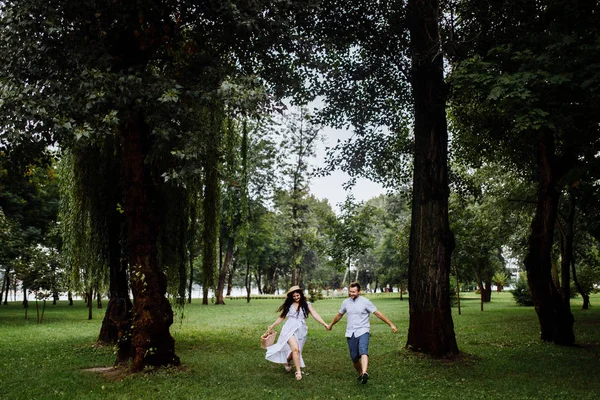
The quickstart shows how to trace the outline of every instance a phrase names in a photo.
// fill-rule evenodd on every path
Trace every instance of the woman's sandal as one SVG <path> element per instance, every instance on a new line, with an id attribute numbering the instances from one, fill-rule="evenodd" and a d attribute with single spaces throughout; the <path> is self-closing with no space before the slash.
<path id="1" fill-rule="evenodd" d="M 284 366 L 286 372 L 291 372 L 292 368 L 292 367 L 289 363 L 285 363 Z"/>
<path id="2" fill-rule="evenodd" d="M 301 380 L 302 378 L 302 372 L 300 371 L 296 371 L 295 375 L 296 379 L 297 380 Z"/>

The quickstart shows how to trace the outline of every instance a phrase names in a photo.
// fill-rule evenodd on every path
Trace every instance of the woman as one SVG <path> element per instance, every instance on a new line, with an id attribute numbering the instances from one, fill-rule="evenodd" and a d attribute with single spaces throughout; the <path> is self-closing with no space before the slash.
<path id="1" fill-rule="evenodd" d="M 293 286 L 288 290 L 286 299 L 277 311 L 281 313 L 279 317 L 268 329 L 270 331 L 285 319 L 287 319 L 281 331 L 277 343 L 267 348 L 266 359 L 275 363 L 284 364 L 286 372 L 290 372 L 292 369 L 290 362 L 292 359 L 296 370 L 295 375 L 297 380 L 301 380 L 302 376 L 301 367 L 305 367 L 302 355 L 302 351 L 306 338 L 308 330 L 305 320 L 310 313 L 317 321 L 327 329 L 329 327 L 306 299 L 303 290 L 298 286 Z"/>

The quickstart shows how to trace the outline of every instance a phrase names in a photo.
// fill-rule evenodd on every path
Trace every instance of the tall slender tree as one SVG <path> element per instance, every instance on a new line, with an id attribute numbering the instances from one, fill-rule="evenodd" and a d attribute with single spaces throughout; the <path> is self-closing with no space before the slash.
<path id="1" fill-rule="evenodd" d="M 319 137 L 320 128 L 313 121 L 305 108 L 300 107 L 297 111 L 293 111 L 284 117 L 282 147 L 286 158 L 282 160 L 282 172 L 289 186 L 285 189 L 289 192 L 289 202 L 290 224 L 289 228 L 291 285 L 300 285 L 302 278 L 301 264 L 304 235 L 306 224 L 305 220 L 306 208 L 305 199 L 308 193 L 308 186 L 311 170 L 309 159 L 315 155 L 316 144 Z"/>

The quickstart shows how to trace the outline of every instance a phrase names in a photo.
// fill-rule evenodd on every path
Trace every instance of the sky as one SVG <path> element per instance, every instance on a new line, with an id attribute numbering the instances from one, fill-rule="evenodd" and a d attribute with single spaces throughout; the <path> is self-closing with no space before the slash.
<path id="1" fill-rule="evenodd" d="M 338 203 L 343 203 L 349 193 L 343 189 L 343 184 L 349 180 L 349 176 L 342 171 L 336 170 L 331 175 L 323 177 L 312 177 L 310 184 L 310 190 L 313 195 L 320 199 L 328 199 L 329 203 L 337 214 L 339 211 Z M 326 147 L 332 147 L 336 144 L 338 139 L 343 141 L 351 136 L 351 132 L 346 130 L 337 130 L 329 128 L 325 128 L 322 132 L 325 138 L 325 142 L 319 142 L 316 151 L 316 158 L 312 161 L 316 167 L 324 164 L 326 153 Z M 351 192 L 354 196 L 355 200 L 359 202 L 368 200 L 381 194 L 385 193 L 385 189 L 379 184 L 360 177 Z"/>

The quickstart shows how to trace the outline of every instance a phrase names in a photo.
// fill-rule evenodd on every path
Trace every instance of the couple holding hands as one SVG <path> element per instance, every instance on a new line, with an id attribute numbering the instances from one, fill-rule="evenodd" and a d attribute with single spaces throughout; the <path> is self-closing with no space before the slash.
<path id="1" fill-rule="evenodd" d="M 267 348 L 266 359 L 275 363 L 283 364 L 287 373 L 292 370 L 291 361 L 295 369 L 296 380 L 302 379 L 301 368 L 305 366 L 302 357 L 302 353 L 308 330 L 305 320 L 310 314 L 329 331 L 347 313 L 347 326 L 345 335 L 350 353 L 350 357 L 357 372 L 361 383 L 366 384 L 369 377 L 368 370 L 368 349 L 370 334 L 370 325 L 369 318 L 371 313 L 389 325 L 394 333 L 398 331 L 395 325 L 376 308 L 371 301 L 360 295 L 360 284 L 356 282 L 350 284 L 349 291 L 349 297 L 343 301 L 340 310 L 328 326 L 306 299 L 303 290 L 298 286 L 293 286 L 288 290 L 286 299 L 277 311 L 280 312 L 280 317 L 267 329 L 270 331 L 284 320 L 286 320 L 277 342 Z"/>

